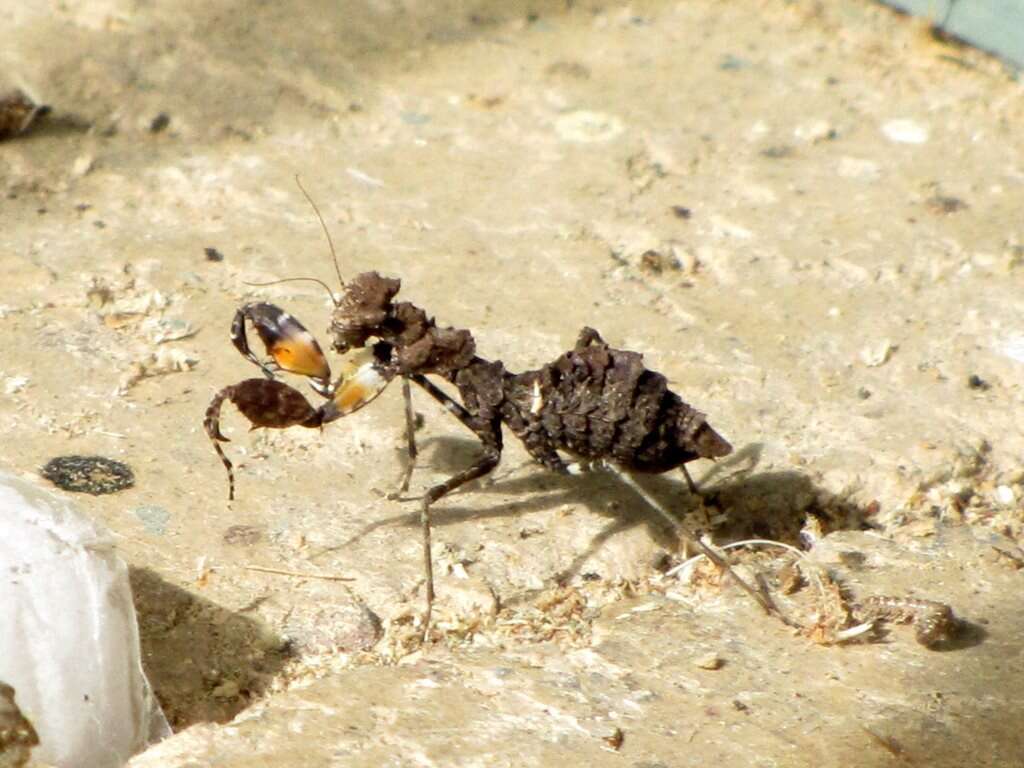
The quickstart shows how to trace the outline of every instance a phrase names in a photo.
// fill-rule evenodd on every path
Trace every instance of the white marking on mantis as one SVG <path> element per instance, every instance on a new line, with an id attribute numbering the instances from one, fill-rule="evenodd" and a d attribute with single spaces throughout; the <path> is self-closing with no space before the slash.
<path id="1" fill-rule="evenodd" d="M 536 415 L 540 413 L 544 404 L 544 400 L 541 392 L 539 380 L 535 380 L 533 386 L 530 413 Z"/>

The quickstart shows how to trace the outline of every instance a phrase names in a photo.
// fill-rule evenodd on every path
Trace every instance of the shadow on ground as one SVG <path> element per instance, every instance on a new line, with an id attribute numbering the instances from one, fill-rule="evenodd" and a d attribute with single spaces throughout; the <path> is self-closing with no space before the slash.
<path id="1" fill-rule="evenodd" d="M 169 583 L 149 569 L 132 567 L 130 577 L 138 619 L 144 666 L 149 680 L 173 728 L 177 731 L 199 722 L 227 722 L 261 695 L 289 657 L 287 645 L 260 622 L 224 608 Z"/>
<path id="2" fill-rule="evenodd" d="M 752 443 L 698 476 L 703 496 L 691 495 L 681 475 L 635 475 L 638 482 L 692 532 L 711 532 L 718 546 L 746 539 L 769 539 L 801 547 L 800 531 L 810 517 L 818 522 L 822 532 L 870 529 L 871 509 L 836 495 L 816 485 L 808 476 L 795 471 L 757 472 L 762 446 Z M 437 527 L 482 519 L 520 516 L 566 504 L 581 504 L 597 514 L 612 517 L 608 525 L 554 579 L 559 582 L 569 581 L 607 540 L 638 525 L 646 525 L 655 541 L 669 553 L 676 552 L 680 544 L 671 526 L 613 474 L 600 471 L 581 476 L 565 476 L 545 471 L 531 461 L 517 467 L 500 466 L 491 476 L 462 487 L 432 507 L 432 524 Z M 422 443 L 420 471 L 427 467 L 433 472 L 451 476 L 470 465 L 478 454 L 478 442 L 465 438 L 436 437 Z M 409 513 L 372 521 L 340 547 L 345 547 L 381 527 L 395 525 L 420 526 L 418 507 Z M 496 494 L 514 499 L 497 503 L 472 503 L 460 507 L 459 500 L 479 494 Z M 401 499 L 411 505 L 421 497 L 411 494 Z"/>

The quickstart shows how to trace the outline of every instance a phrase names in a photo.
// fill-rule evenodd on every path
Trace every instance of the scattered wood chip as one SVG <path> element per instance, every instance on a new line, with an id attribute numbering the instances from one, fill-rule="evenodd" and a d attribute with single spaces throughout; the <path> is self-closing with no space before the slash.
<path id="1" fill-rule="evenodd" d="M 624 733 L 621 728 L 616 727 L 610 735 L 603 738 L 603 740 L 612 751 L 617 751 L 622 747 L 624 740 Z"/>

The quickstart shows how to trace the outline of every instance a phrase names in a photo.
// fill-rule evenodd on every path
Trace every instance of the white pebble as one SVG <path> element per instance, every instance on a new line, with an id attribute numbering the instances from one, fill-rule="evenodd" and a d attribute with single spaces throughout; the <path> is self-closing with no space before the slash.
<path id="1" fill-rule="evenodd" d="M 5 394 L 10 395 L 17 393 L 23 390 L 30 380 L 24 376 L 12 376 L 5 379 L 4 386 Z"/>
<path id="2" fill-rule="evenodd" d="M 1017 335 L 1005 340 L 1001 346 L 1001 352 L 1006 356 L 1018 362 L 1024 363 L 1024 336 Z"/>
<path id="3" fill-rule="evenodd" d="M 879 165 L 874 161 L 846 156 L 839 159 L 839 162 L 837 171 L 840 177 L 852 179 L 871 180 L 878 178 L 880 174 Z"/>
<path id="4" fill-rule="evenodd" d="M 916 121 L 909 119 L 894 119 L 882 124 L 882 131 L 889 140 L 897 143 L 918 144 L 925 143 L 929 138 L 929 132 L 927 127 Z"/>
<path id="5" fill-rule="evenodd" d="M 868 367 L 878 367 L 886 363 L 889 359 L 895 347 L 890 340 L 886 339 L 875 344 L 867 346 L 861 351 L 860 356 L 861 361 Z"/>
<path id="6" fill-rule="evenodd" d="M 835 130 L 829 122 L 823 119 L 816 119 L 798 125 L 794 130 L 794 136 L 799 140 L 809 143 L 818 143 L 822 141 L 835 138 L 836 134 Z"/>
<path id="7" fill-rule="evenodd" d="M 562 115 L 558 118 L 555 125 L 556 131 L 561 139 L 581 143 L 606 142 L 617 137 L 623 132 L 624 128 L 622 121 L 614 115 L 585 110 L 579 110 Z"/>
<path id="8" fill-rule="evenodd" d="M 996 497 L 999 502 L 1000 503 L 1006 506 L 1012 505 L 1016 499 L 1016 495 L 1014 490 L 1012 487 L 1005 485 L 999 485 L 996 489 Z"/>
<path id="9" fill-rule="evenodd" d="M 95 162 L 95 158 L 90 155 L 87 154 L 77 157 L 72 166 L 72 175 L 75 177 L 83 177 L 93 170 Z"/>

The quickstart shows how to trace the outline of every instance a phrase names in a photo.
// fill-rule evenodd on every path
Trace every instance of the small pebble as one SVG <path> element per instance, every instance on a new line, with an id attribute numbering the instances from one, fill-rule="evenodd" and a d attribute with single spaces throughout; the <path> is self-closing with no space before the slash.
<path id="1" fill-rule="evenodd" d="M 237 682 L 233 680 L 228 680 L 213 689 L 212 696 L 218 699 L 234 699 L 240 694 L 240 688 Z"/>
<path id="2" fill-rule="evenodd" d="M 89 154 L 83 154 L 74 161 L 71 172 L 74 177 L 83 177 L 93 170 L 95 163 L 95 158 Z"/>
<path id="3" fill-rule="evenodd" d="M 925 200 L 925 204 L 928 209 L 935 214 L 944 215 L 954 213 L 968 208 L 967 203 L 956 197 L 940 195 L 936 195 Z"/>
<path id="4" fill-rule="evenodd" d="M 700 262 L 695 253 L 680 245 L 672 245 L 671 249 L 679 269 L 689 275 L 695 275 L 698 271 L 700 267 Z"/>
<path id="5" fill-rule="evenodd" d="M 1005 340 L 1000 346 L 999 350 L 1001 353 L 1017 362 L 1024 363 L 1024 335 L 1015 335 Z"/>
<path id="6" fill-rule="evenodd" d="M 0 94 L 0 140 L 12 138 L 26 131 L 37 118 L 47 114 L 51 109 L 47 106 L 38 105 L 26 94 L 18 89 L 11 92 Z"/>
<path id="7" fill-rule="evenodd" d="M 976 374 L 971 374 L 968 378 L 967 383 L 968 387 L 973 390 L 985 391 L 991 388 L 991 385 L 986 381 Z"/>
<path id="8" fill-rule="evenodd" d="M 8 395 L 12 395 L 22 391 L 29 382 L 28 377 L 22 376 L 12 376 L 6 378 L 4 381 L 4 392 Z"/>
<path id="9" fill-rule="evenodd" d="M 431 115 L 413 111 L 403 111 L 399 116 L 403 123 L 408 125 L 419 126 L 427 124 L 431 121 Z"/>
<path id="10" fill-rule="evenodd" d="M 889 140 L 896 143 L 919 144 L 927 142 L 929 138 L 928 128 L 916 121 L 909 119 L 894 119 L 882 124 L 882 132 Z"/>
<path id="11" fill-rule="evenodd" d="M 828 140 L 834 140 L 837 136 L 837 132 L 833 126 L 827 121 L 823 119 L 818 119 L 807 122 L 797 126 L 794 130 L 794 136 L 801 141 L 813 144 Z"/>
<path id="12" fill-rule="evenodd" d="M 554 77 L 563 77 L 581 80 L 589 79 L 591 73 L 589 68 L 577 61 L 556 61 L 547 67 L 545 71 L 546 75 Z"/>
<path id="13" fill-rule="evenodd" d="M 720 59 L 718 69 L 725 71 L 733 71 L 743 69 L 749 66 L 749 62 L 746 60 L 735 56 L 731 54 L 726 54 Z"/>
<path id="14" fill-rule="evenodd" d="M 196 358 L 183 350 L 170 347 L 160 346 L 154 356 L 152 372 L 178 372 L 191 370 L 198 362 Z"/>
<path id="15" fill-rule="evenodd" d="M 224 255 L 217 249 L 213 247 L 207 247 L 203 249 L 207 261 L 216 262 L 222 262 L 224 259 Z"/>
<path id="16" fill-rule="evenodd" d="M 557 134 L 564 140 L 580 143 L 594 143 L 610 141 L 620 135 L 624 130 L 624 126 L 621 120 L 616 116 L 603 113 L 585 110 L 579 110 L 562 115 L 556 120 L 555 127 Z"/>
<path id="17" fill-rule="evenodd" d="M 861 361 L 868 367 L 878 367 L 883 365 L 890 359 L 891 355 L 895 348 L 890 340 L 884 339 L 873 345 L 869 345 L 862 350 L 860 354 Z"/>
<path id="18" fill-rule="evenodd" d="M 380 618 L 363 604 L 356 602 L 341 602 L 327 601 L 308 613 L 289 612 L 284 621 L 283 631 L 290 639 L 293 650 L 306 654 L 367 651 L 378 642 L 383 633 L 383 627 Z"/>
<path id="19" fill-rule="evenodd" d="M 162 317 L 149 320 L 143 323 L 142 327 L 150 341 L 154 344 L 161 344 L 167 342 L 179 340 L 192 336 L 196 331 L 187 320 L 179 318 L 168 318 Z"/>
<path id="20" fill-rule="evenodd" d="M 640 255 L 640 268 L 644 271 L 650 274 L 659 275 L 669 270 L 678 271 L 681 267 L 679 261 L 671 254 L 651 249 Z"/>
<path id="21" fill-rule="evenodd" d="M 717 653 L 711 652 L 696 658 L 694 661 L 694 665 L 701 669 L 712 670 L 718 670 L 724 665 L 724 661 Z"/>
<path id="22" fill-rule="evenodd" d="M 793 148 L 787 145 L 772 145 L 760 151 L 760 155 L 769 159 L 779 159 L 789 157 L 794 154 Z"/>
<path id="23" fill-rule="evenodd" d="M 840 158 L 837 170 L 838 175 L 844 178 L 852 179 L 856 179 L 868 181 L 876 179 L 880 176 L 880 167 L 878 163 L 865 159 L 846 156 Z"/>
<path id="24" fill-rule="evenodd" d="M 152 119 L 149 125 L 149 131 L 152 133 L 158 133 L 163 131 L 169 126 L 171 119 L 169 115 L 165 112 L 160 112 Z"/>

